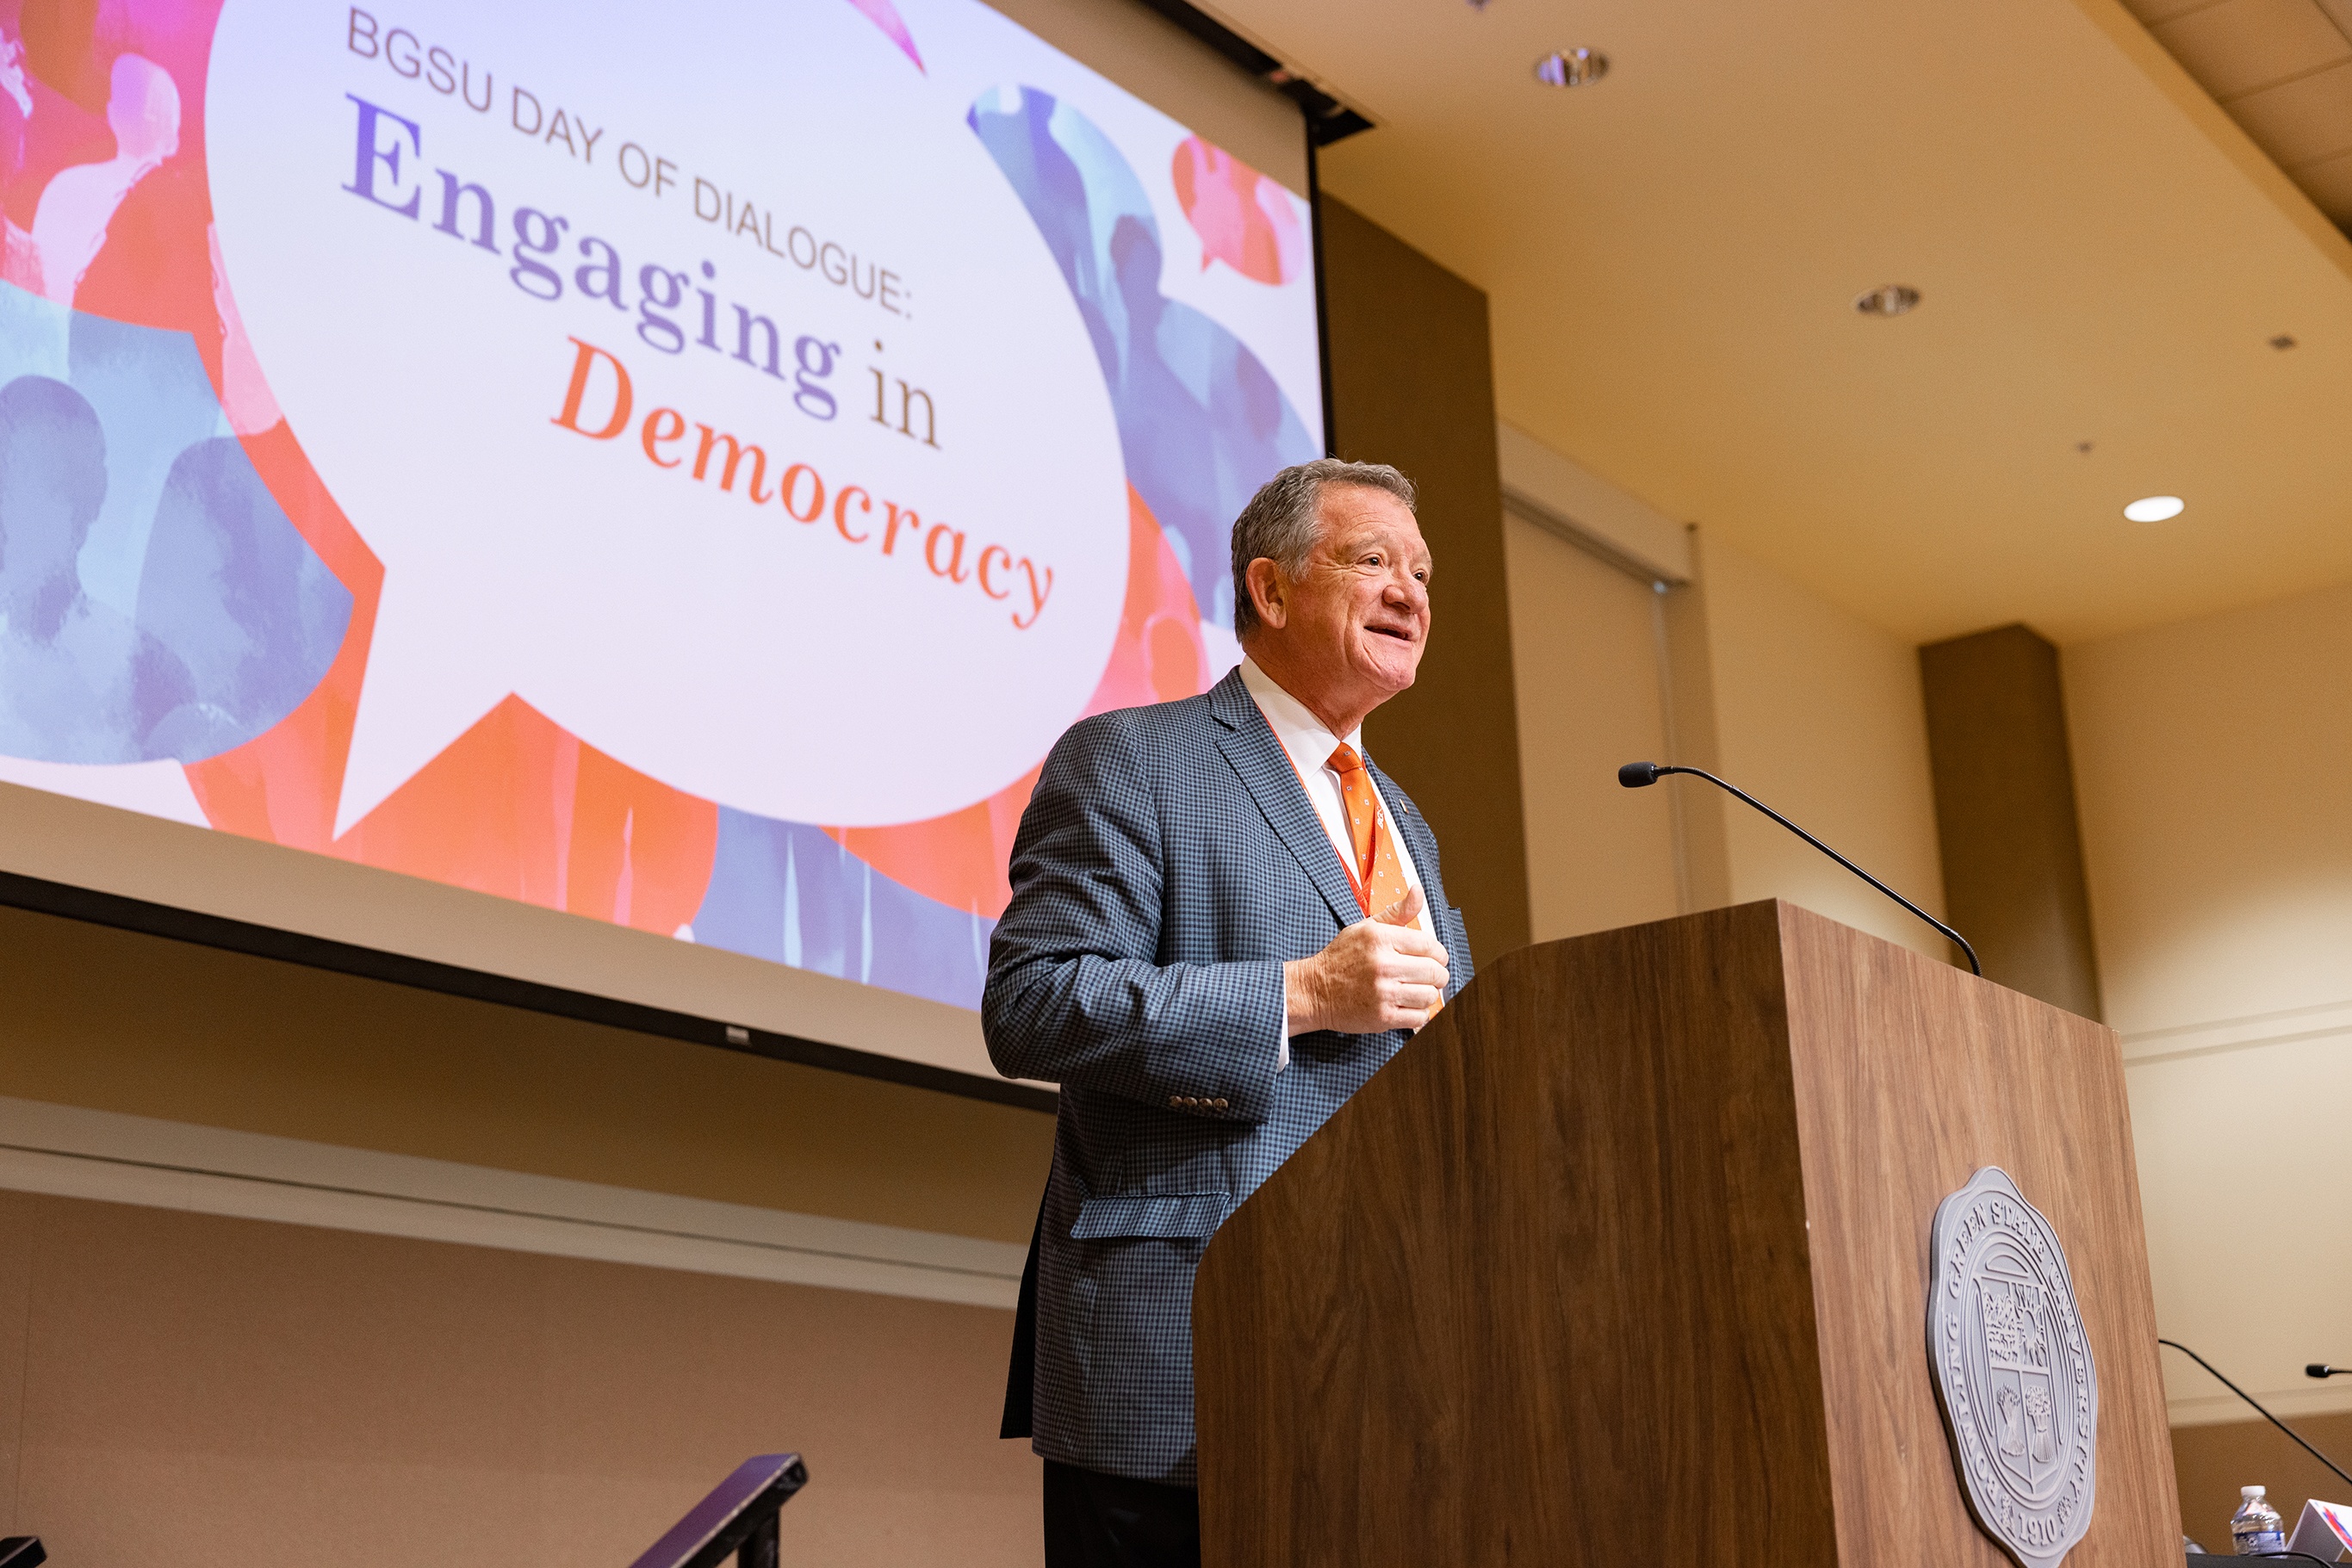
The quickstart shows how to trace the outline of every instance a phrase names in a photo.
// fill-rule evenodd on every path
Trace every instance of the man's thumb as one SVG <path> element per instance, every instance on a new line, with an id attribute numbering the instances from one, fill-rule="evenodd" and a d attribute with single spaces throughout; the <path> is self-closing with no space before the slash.
<path id="1" fill-rule="evenodd" d="M 1418 887 L 1408 888 L 1404 896 L 1381 912 L 1377 917 L 1381 923 L 1394 925 L 1409 925 L 1416 921 L 1424 906 L 1422 892 Z"/>

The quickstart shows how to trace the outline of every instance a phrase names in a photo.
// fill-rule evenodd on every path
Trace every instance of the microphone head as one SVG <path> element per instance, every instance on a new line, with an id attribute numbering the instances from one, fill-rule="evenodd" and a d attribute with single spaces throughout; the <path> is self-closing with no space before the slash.
<path id="1" fill-rule="evenodd" d="M 1621 786 L 1629 789 L 1648 787 L 1656 781 L 1660 773 L 1659 765 L 1646 761 L 1637 761 L 1620 766 L 1617 776 Z"/>
<path id="2" fill-rule="evenodd" d="M 2341 1373 L 2352 1372 L 2352 1368 L 2336 1368 L 2326 1363 L 2308 1364 L 2305 1369 L 2306 1376 L 2315 1379 L 2324 1379 Z"/>

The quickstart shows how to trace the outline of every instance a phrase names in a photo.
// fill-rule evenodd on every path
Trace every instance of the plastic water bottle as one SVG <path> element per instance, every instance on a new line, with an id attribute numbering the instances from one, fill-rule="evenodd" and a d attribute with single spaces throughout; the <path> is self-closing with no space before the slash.
<path id="1" fill-rule="evenodd" d="M 2230 1521 L 2236 1555 L 2248 1555 L 2282 1552 L 2286 1549 L 2282 1517 L 2265 1500 L 2265 1487 L 2258 1485 L 2242 1487 L 2242 1505 Z"/>

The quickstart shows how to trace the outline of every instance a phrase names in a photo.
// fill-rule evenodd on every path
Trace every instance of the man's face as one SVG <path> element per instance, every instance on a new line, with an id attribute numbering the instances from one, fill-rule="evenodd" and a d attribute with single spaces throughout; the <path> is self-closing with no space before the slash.
<path id="1" fill-rule="evenodd" d="M 1265 633 L 1285 644 L 1296 664 L 1343 703 L 1370 707 L 1412 685 L 1430 629 L 1430 555 L 1412 509 L 1382 489 L 1331 483 L 1319 491 L 1318 541 L 1299 579 L 1282 585 L 1281 626 L 1265 625 Z"/>

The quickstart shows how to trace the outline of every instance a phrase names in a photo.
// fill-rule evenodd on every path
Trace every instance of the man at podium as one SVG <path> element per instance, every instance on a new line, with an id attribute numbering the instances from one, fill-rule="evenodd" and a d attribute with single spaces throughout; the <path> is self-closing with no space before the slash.
<path id="1" fill-rule="evenodd" d="M 1061 1085 L 1055 1154 L 1022 1292 L 1003 1435 L 1029 1437 L 1045 1462 L 1045 1521 L 1048 1568 L 1199 1563 L 1190 1306 L 1195 1268 L 1218 1225 L 1468 980 L 1473 967 L 1460 913 L 1445 901 L 1435 838 L 1410 799 L 1365 756 L 1360 727 L 1373 708 L 1412 684 L 1431 629 L 1430 555 L 1416 523 L 1412 484 L 1391 466 L 1321 460 L 1284 470 L 1255 494 L 1234 526 L 1234 622 L 1245 660 L 1204 695 L 1086 718 L 1065 735 L 1046 760 L 1013 848 L 1011 902 L 994 934 L 982 1014 L 992 1060 L 1003 1073 Z"/>

